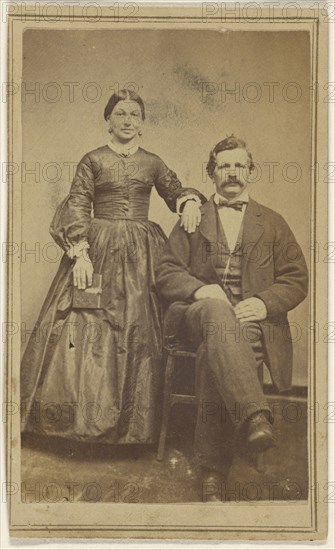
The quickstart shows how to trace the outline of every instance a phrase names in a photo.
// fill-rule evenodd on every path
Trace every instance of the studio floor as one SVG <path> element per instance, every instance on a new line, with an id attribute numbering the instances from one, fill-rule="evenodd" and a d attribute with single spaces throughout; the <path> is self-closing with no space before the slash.
<path id="1" fill-rule="evenodd" d="M 195 410 L 193 405 L 176 405 L 172 410 L 165 456 L 162 462 L 156 461 L 156 447 L 139 445 L 113 447 L 108 445 L 76 443 L 70 441 L 25 435 L 22 439 L 22 502 L 117 502 L 170 503 L 203 502 L 208 500 L 209 489 L 202 486 L 198 471 L 192 465 L 192 443 L 194 428 Z M 270 397 L 275 416 L 274 424 L 277 442 L 277 446 L 264 453 L 262 461 L 256 466 L 248 457 L 236 456 L 230 470 L 228 477 L 220 487 L 222 501 L 299 500 L 308 498 L 307 404 L 304 399 Z"/>

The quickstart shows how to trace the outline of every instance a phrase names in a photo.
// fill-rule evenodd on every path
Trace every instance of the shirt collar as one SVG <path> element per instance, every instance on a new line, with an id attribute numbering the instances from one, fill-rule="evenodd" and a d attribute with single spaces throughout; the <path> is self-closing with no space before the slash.
<path id="1" fill-rule="evenodd" d="M 247 189 L 244 189 L 242 193 L 235 199 L 227 202 L 229 203 L 233 203 L 238 201 L 239 202 L 240 201 L 248 203 L 249 201 L 249 195 Z M 215 192 L 214 196 L 214 200 L 213 198 L 215 204 L 219 204 L 220 200 L 225 199 L 219 193 Z"/>
<path id="2" fill-rule="evenodd" d="M 136 143 L 130 146 L 126 144 L 125 145 L 109 141 L 107 144 L 110 148 L 111 149 L 118 154 L 124 157 L 127 157 L 136 153 L 139 147 L 138 143 Z"/>

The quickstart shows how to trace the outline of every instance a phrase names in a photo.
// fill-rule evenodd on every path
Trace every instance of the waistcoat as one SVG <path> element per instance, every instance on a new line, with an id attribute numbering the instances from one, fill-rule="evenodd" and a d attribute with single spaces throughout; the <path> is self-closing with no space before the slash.
<path id="1" fill-rule="evenodd" d="M 222 282 L 222 285 L 230 300 L 236 302 L 242 299 L 242 262 L 243 256 L 242 251 L 243 219 L 240 229 L 235 247 L 233 251 L 230 251 L 227 241 L 220 219 L 218 211 L 216 210 L 217 243 L 217 253 L 214 259 L 214 264 Z"/>

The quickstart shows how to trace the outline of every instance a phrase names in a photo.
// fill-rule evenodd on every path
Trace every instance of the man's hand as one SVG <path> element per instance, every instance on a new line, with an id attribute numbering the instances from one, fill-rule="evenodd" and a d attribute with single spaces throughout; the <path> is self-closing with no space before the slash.
<path id="1" fill-rule="evenodd" d="M 248 321 L 261 321 L 266 319 L 267 315 L 267 311 L 266 307 L 264 303 L 261 299 L 255 297 L 251 297 L 241 301 L 236 305 L 234 309 L 236 316 L 241 322 Z"/>
<path id="2" fill-rule="evenodd" d="M 188 200 L 185 204 L 181 216 L 181 220 L 180 225 L 184 228 L 186 232 L 191 233 L 195 232 L 196 227 L 200 224 L 201 218 L 201 214 L 200 209 L 196 201 L 192 200 Z"/>
<path id="3" fill-rule="evenodd" d="M 227 302 L 230 303 L 223 289 L 217 284 L 208 284 L 210 285 L 205 285 L 196 290 L 193 296 L 196 301 L 198 301 L 202 299 L 207 299 L 209 298 L 222 300 Z"/>
<path id="4" fill-rule="evenodd" d="M 75 264 L 73 268 L 73 279 L 74 285 L 79 289 L 86 289 L 86 286 L 92 286 L 93 267 L 92 263 L 89 258 L 87 254 L 85 254 L 76 259 Z"/>

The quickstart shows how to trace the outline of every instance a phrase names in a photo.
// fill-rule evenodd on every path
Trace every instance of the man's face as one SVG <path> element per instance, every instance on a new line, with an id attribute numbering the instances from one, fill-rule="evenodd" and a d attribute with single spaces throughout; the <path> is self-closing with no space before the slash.
<path id="1" fill-rule="evenodd" d="M 216 157 L 216 164 L 213 176 L 213 180 L 216 186 L 216 191 L 225 198 L 229 200 L 237 198 L 248 185 L 249 169 L 249 159 L 246 150 L 241 148 L 223 151 L 218 153 Z"/>

